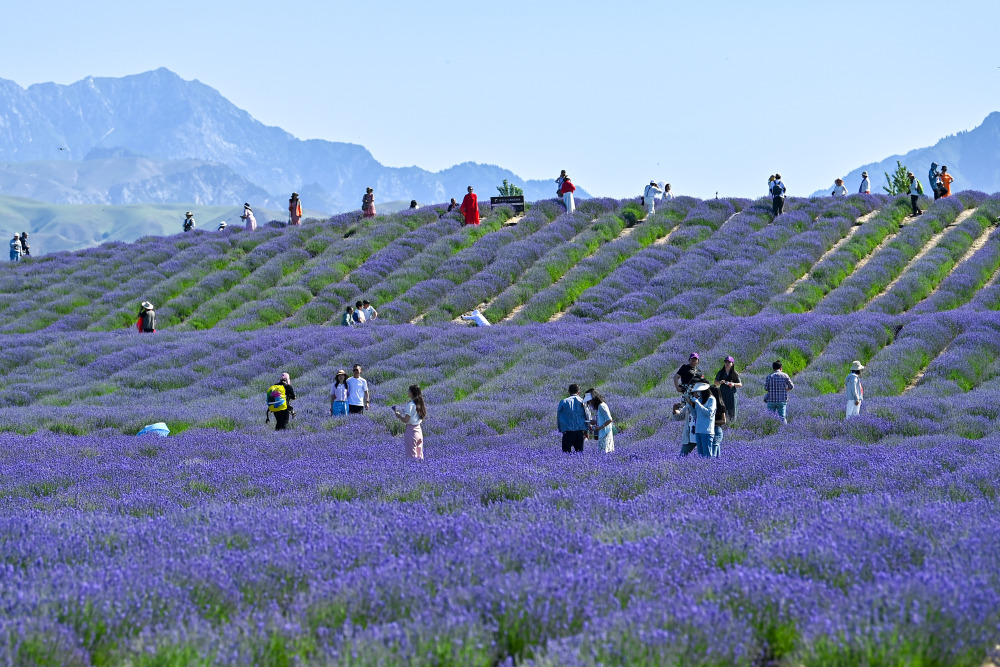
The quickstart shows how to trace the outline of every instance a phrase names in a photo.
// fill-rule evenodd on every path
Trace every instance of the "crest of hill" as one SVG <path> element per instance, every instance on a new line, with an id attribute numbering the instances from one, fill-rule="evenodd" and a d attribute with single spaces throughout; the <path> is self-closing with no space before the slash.
<path id="1" fill-rule="evenodd" d="M 36 179 L 14 166 L 0 167 L 2 193 L 22 195 L 28 192 L 7 189 L 25 184 L 32 197 L 57 204 L 73 200 L 107 203 L 120 199 L 122 188 L 133 194 L 130 203 L 221 202 L 232 190 L 245 189 L 229 203 L 240 203 L 256 195 L 284 202 L 291 191 L 299 191 L 307 207 L 332 213 L 358 207 L 365 187 L 373 187 L 379 200 L 445 201 L 463 194 L 470 183 L 481 193 L 489 193 L 505 179 L 523 188 L 529 200 L 553 196 L 554 186 L 551 181 L 525 181 L 506 169 L 467 162 L 435 174 L 416 167 L 395 168 L 382 165 L 361 145 L 320 140 L 300 140 L 280 128 L 265 126 L 210 87 L 198 81 L 186 81 L 167 69 L 118 78 L 88 78 L 70 85 L 36 84 L 24 89 L 12 81 L 0 79 L 0 162 L 41 162 L 42 177 Z M 146 164 L 152 170 L 146 182 L 127 172 L 137 154 L 156 161 L 181 161 L 181 165 Z M 92 165 L 82 164 L 95 151 L 106 151 L 100 179 Z M 91 188 L 81 192 L 73 173 L 77 169 L 92 176 Z M 62 172 L 46 163 L 55 160 L 75 163 Z"/>

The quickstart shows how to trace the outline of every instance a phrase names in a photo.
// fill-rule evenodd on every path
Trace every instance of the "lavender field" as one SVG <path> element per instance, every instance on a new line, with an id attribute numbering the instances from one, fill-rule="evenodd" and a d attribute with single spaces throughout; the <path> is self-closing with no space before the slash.
<path id="1" fill-rule="evenodd" d="M 477 230 L 431 208 L 365 220 L 353 214 L 296 227 L 192 234 L 46 256 L 0 269 L 0 375 L 0 659 L 11 665 L 981 665 L 1000 659 L 1000 234 L 1000 197 L 963 192 L 908 220 L 904 198 L 791 199 L 775 220 L 766 201 L 678 199 L 644 222 L 635 201 L 589 200 L 568 216 L 557 202 L 538 202 L 513 226 L 508 208 L 488 213 Z M 670 419 L 673 372 L 696 349 L 712 374 L 732 354 L 743 377 L 739 418 L 727 429 L 720 459 L 679 458 L 680 425 Z M 554 409 L 570 381 L 602 389 L 618 424 L 615 453 L 561 454 Z M 331 418 L 328 394 L 334 370 L 361 363 L 374 393 L 370 414 Z M 428 400 L 424 462 L 405 459 L 400 424 L 389 410 L 416 381 Z M 291 431 L 275 433 L 264 421 L 264 388 L 288 371 L 298 396 Z M 762 380 L 778 357 L 796 382 L 785 427 L 764 410 Z M 842 382 L 853 359 L 866 363 L 863 416 L 845 422 Z M 382 317 L 364 328 L 329 326 L 357 298 L 371 298 Z M 135 333 L 135 307 L 146 298 L 158 306 L 160 333 Z M 498 327 L 476 329 L 453 320 L 476 306 Z M 169 438 L 133 436 L 143 425 L 163 420 L 173 431 Z"/>

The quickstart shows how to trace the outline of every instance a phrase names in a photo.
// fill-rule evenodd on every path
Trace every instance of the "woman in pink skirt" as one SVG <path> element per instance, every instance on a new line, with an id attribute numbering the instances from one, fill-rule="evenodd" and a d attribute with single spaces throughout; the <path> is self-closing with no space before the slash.
<path id="1" fill-rule="evenodd" d="M 362 209 L 364 218 L 374 218 L 376 215 L 373 190 L 371 187 L 368 187 L 363 198 L 363 205 Z"/>
<path id="2" fill-rule="evenodd" d="M 396 406 L 392 407 L 396 417 L 406 425 L 405 429 L 404 440 L 407 455 L 412 458 L 422 460 L 424 459 L 423 448 L 422 421 L 426 416 L 426 408 L 419 385 L 411 385 L 408 390 L 411 400 L 404 410 L 400 411 Z"/>

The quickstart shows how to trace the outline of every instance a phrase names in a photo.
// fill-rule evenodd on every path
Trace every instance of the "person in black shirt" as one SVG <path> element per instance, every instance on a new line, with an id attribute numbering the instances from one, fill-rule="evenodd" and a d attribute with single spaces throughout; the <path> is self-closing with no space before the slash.
<path id="1" fill-rule="evenodd" d="M 695 352 L 690 355 L 688 362 L 680 367 L 673 378 L 674 384 L 678 392 L 686 391 L 683 387 L 691 385 L 696 376 L 699 372 L 697 369 L 700 359 L 698 353 Z"/>
<path id="2" fill-rule="evenodd" d="M 715 376 L 715 386 L 719 387 L 723 402 L 726 407 L 727 419 L 729 423 L 735 421 L 737 414 L 737 391 L 742 385 L 740 377 L 735 368 L 734 358 L 731 356 L 727 356 L 722 367 Z"/>

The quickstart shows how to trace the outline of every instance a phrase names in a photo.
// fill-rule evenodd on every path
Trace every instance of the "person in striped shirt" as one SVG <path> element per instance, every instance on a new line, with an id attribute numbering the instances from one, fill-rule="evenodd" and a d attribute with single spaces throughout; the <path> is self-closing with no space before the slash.
<path id="1" fill-rule="evenodd" d="M 783 423 L 787 423 L 786 412 L 788 397 L 788 392 L 795 388 L 789 376 L 782 371 L 782 365 L 781 361 L 775 361 L 772 365 L 773 372 L 765 378 L 764 384 L 766 392 L 765 399 L 768 410 L 774 413 Z"/>

